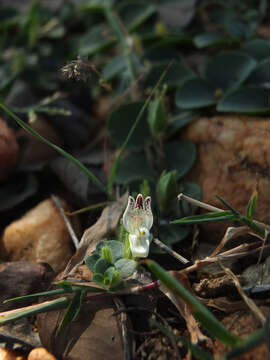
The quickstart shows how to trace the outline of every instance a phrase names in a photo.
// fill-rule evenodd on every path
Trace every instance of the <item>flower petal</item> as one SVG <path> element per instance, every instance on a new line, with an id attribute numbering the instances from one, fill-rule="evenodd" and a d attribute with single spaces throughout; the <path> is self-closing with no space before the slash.
<path id="1" fill-rule="evenodd" d="M 148 256 L 150 243 L 149 238 L 135 234 L 129 234 L 129 237 L 130 247 L 133 257 L 140 257 L 144 258 Z"/>
<path id="2" fill-rule="evenodd" d="M 137 209 L 144 210 L 144 203 L 142 194 L 138 194 L 136 200 L 136 204 L 135 208 Z"/>
<path id="3" fill-rule="evenodd" d="M 129 196 L 128 201 L 128 203 L 125 211 L 123 215 L 123 225 L 127 231 L 131 233 L 132 232 L 134 231 L 133 217 L 135 206 L 135 201 L 133 197 L 131 196 Z"/>
<path id="4" fill-rule="evenodd" d="M 145 211 L 144 218 L 144 226 L 149 230 L 150 230 L 153 224 L 153 215 L 151 209 L 151 198 L 149 195 L 144 201 L 144 207 Z"/>

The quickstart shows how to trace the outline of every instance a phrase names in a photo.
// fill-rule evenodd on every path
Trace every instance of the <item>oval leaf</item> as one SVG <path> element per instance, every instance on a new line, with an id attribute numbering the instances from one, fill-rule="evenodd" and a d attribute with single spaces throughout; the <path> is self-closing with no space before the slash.
<path id="1" fill-rule="evenodd" d="M 247 54 L 253 58 L 258 61 L 260 61 L 266 58 L 270 57 L 270 46 L 269 42 L 263 39 L 257 38 L 245 43 L 242 48 L 242 50 L 246 52 Z"/>
<path id="2" fill-rule="evenodd" d="M 142 180 L 144 179 L 149 180 L 153 180 L 155 175 L 153 170 L 147 161 L 147 159 L 144 153 L 133 153 L 128 155 L 123 159 L 119 163 L 118 169 L 116 175 L 116 182 L 120 184 L 127 184 L 133 181 Z"/>
<path id="3" fill-rule="evenodd" d="M 158 81 L 164 71 L 167 71 L 162 84 L 167 84 L 169 88 L 172 87 L 177 87 L 184 83 L 188 79 L 195 77 L 195 74 L 188 68 L 184 65 L 180 63 L 173 63 L 172 65 L 166 64 L 160 64 L 152 66 L 146 78 L 145 83 L 145 87 L 153 87 Z"/>
<path id="4" fill-rule="evenodd" d="M 214 87 L 204 80 L 198 78 L 194 79 L 188 80 L 177 90 L 175 100 L 177 107 L 184 109 L 196 109 L 200 108 L 207 107 L 216 103 L 215 96 L 215 91 Z"/>
<path id="5" fill-rule="evenodd" d="M 226 112 L 234 112 L 248 114 L 266 114 L 270 113 L 270 104 L 269 102 L 270 90 L 259 87 L 245 87 L 247 88 L 242 88 L 235 91 L 229 94 L 217 104 L 217 111 Z"/>
<path id="6" fill-rule="evenodd" d="M 217 89 L 222 89 L 224 92 L 230 89 L 234 89 L 237 87 L 247 79 L 251 72 L 257 64 L 255 60 L 251 58 L 247 55 L 243 53 L 235 51 L 227 51 L 219 54 L 213 59 L 209 62 L 206 71 L 206 77 L 213 85 Z"/>
<path id="7" fill-rule="evenodd" d="M 143 102 L 132 102 L 121 106 L 116 110 L 112 112 L 108 120 L 108 129 L 109 135 L 111 139 L 117 146 L 121 146 L 125 140 L 139 113 L 141 109 L 144 104 Z M 128 144 L 127 143 L 127 148 L 132 149 L 136 149 L 144 147 L 146 140 L 149 138 L 150 134 L 149 128 L 147 122 L 147 113 L 145 112 L 139 122 Z"/>
<path id="8" fill-rule="evenodd" d="M 105 246 L 110 248 L 112 257 L 112 261 L 113 263 L 118 259 L 123 257 L 124 253 L 124 248 L 123 244 L 119 241 L 115 240 L 108 240 L 106 241 L 101 241 L 97 244 L 96 248 L 96 252 L 101 256 L 102 252 L 102 247 L 104 247 Z"/>
<path id="9" fill-rule="evenodd" d="M 191 142 L 187 140 L 184 140 L 178 143 L 174 142 L 165 145 L 165 166 L 168 171 L 172 170 L 176 170 L 176 177 L 178 181 L 182 177 L 190 170 L 193 165 L 196 158 L 196 150 L 195 145 Z"/>
<path id="10" fill-rule="evenodd" d="M 120 259 L 115 263 L 115 267 L 120 273 L 123 278 L 126 278 L 132 275 L 134 272 L 137 266 L 137 262 L 133 260 L 129 259 Z"/>

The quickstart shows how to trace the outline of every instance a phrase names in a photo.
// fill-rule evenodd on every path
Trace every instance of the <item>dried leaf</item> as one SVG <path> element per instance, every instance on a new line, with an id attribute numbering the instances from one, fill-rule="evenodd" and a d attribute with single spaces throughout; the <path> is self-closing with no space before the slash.
<path id="1" fill-rule="evenodd" d="M 76 268 L 81 265 L 85 257 L 89 256 L 95 249 L 97 243 L 102 239 L 106 238 L 111 234 L 116 231 L 117 226 L 122 215 L 127 202 L 127 192 L 119 200 L 114 202 L 103 210 L 101 215 L 97 222 L 85 231 L 80 242 L 77 250 L 67 265 L 62 277 L 66 277 L 71 274 L 75 272 Z"/>
<path id="2" fill-rule="evenodd" d="M 76 319 L 66 326 L 59 335 L 55 336 L 56 331 L 63 315 L 63 311 L 51 312 L 38 316 L 38 328 L 42 344 L 52 353 L 57 357 L 62 359 L 77 360 L 93 358 L 97 360 L 124 359 L 123 352 L 122 337 L 119 320 L 119 316 L 113 316 L 116 309 L 112 298 L 105 298 L 88 296 L 83 303 Z"/>

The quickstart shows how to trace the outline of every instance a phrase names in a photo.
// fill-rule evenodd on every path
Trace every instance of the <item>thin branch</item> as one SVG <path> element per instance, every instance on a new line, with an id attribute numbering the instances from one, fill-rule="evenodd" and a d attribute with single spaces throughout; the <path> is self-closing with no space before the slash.
<path id="1" fill-rule="evenodd" d="M 167 246 L 158 239 L 156 238 L 154 238 L 153 241 L 156 245 L 179 261 L 184 264 L 186 264 L 190 262 L 190 261 L 185 258 Z"/>
<path id="2" fill-rule="evenodd" d="M 74 245 L 75 249 L 77 250 L 79 245 L 79 241 L 73 229 L 71 224 L 66 215 L 64 211 L 60 201 L 59 198 L 54 195 L 51 196 L 53 202 L 57 208 L 67 228 Z"/>

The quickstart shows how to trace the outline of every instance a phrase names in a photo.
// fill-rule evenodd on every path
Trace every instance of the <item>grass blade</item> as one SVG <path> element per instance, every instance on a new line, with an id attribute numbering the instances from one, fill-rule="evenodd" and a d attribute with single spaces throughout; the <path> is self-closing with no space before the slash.
<path id="1" fill-rule="evenodd" d="M 253 220 L 254 213 L 256 209 L 258 199 L 258 195 L 257 191 L 254 191 L 248 203 L 246 214 L 246 217 L 251 220 Z"/>
<path id="2" fill-rule="evenodd" d="M 217 199 L 221 201 L 223 205 L 235 215 L 238 216 L 243 216 L 235 209 L 221 197 L 218 195 L 216 195 Z"/>
<path id="3" fill-rule="evenodd" d="M 173 277 L 166 271 L 161 267 L 154 261 L 148 259 L 143 261 L 158 279 L 168 288 L 179 295 L 185 302 L 193 315 L 206 329 L 213 337 L 218 339 L 225 344 L 230 346 L 234 346 L 242 343 L 242 339 L 240 337 L 236 336 L 224 327 L 222 323 L 218 321 L 212 313 L 192 295 Z"/>
<path id="4" fill-rule="evenodd" d="M 81 290 L 81 291 L 76 293 L 71 300 L 62 320 L 61 321 L 57 330 L 56 335 L 57 337 L 67 325 L 76 318 L 80 310 L 82 303 L 84 297 L 86 293 L 85 290 Z"/>
<path id="5" fill-rule="evenodd" d="M 40 313 L 49 311 L 62 309 L 68 306 L 68 300 L 66 297 L 62 297 L 60 298 L 42 303 L 41 304 L 33 305 L 21 308 L 0 313 L 0 325 L 3 325 L 14 321 L 24 317 L 35 315 Z"/>
<path id="6" fill-rule="evenodd" d="M 230 221 L 238 220 L 240 218 L 239 217 L 235 215 L 230 211 L 223 211 L 221 212 L 212 212 L 204 214 L 181 218 L 181 219 L 174 220 L 169 223 L 174 224 L 183 224 L 187 225 L 194 224 L 198 224 L 207 222 Z"/>
<path id="7" fill-rule="evenodd" d="M 87 292 L 97 293 L 104 292 L 104 289 L 96 288 L 98 287 L 86 286 L 81 286 L 77 285 L 75 286 L 66 286 L 60 289 L 51 290 L 43 292 L 36 293 L 18 297 L 8 299 L 2 302 L 5 303 L 3 304 L 10 302 L 36 298 L 43 296 L 47 296 L 54 295 L 69 293 L 78 292 L 82 290 L 82 289 L 86 291 Z"/>
<path id="8" fill-rule="evenodd" d="M 51 142 L 42 136 L 16 115 L 11 111 L 4 105 L 0 102 L 0 108 L 1 108 L 20 125 L 25 131 L 39 139 L 41 141 L 49 146 L 55 150 L 60 154 L 71 161 L 79 168 L 86 173 L 89 178 L 102 192 L 107 193 L 107 190 L 103 183 L 85 166 L 78 160 L 60 147 Z"/>

